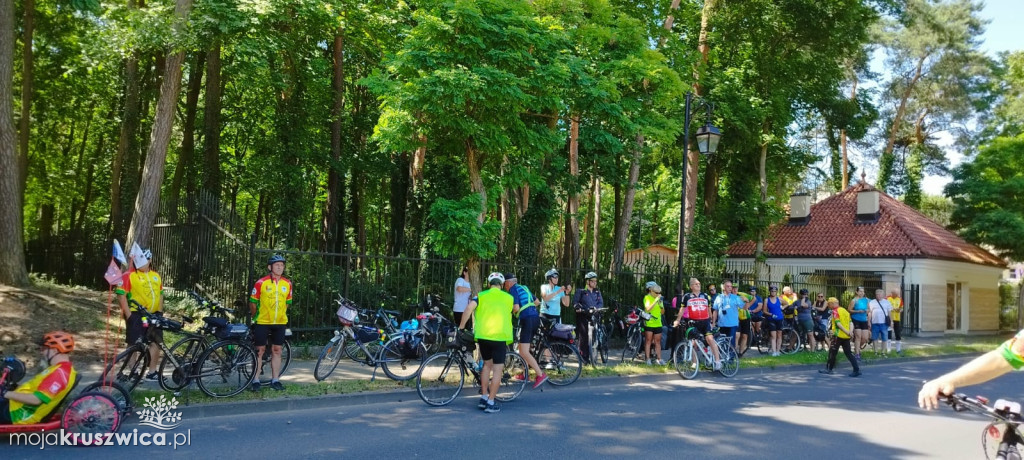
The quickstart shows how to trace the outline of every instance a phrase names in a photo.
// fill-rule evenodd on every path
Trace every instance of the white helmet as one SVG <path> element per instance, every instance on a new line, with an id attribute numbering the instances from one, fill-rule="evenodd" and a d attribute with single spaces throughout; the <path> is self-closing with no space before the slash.
<path id="1" fill-rule="evenodd" d="M 505 282 L 505 278 L 503 274 L 499 272 L 494 272 L 490 274 L 489 274 L 487 278 L 488 283 L 491 283 L 492 280 L 497 280 L 501 283 L 503 284 Z"/>
<path id="2" fill-rule="evenodd" d="M 591 271 L 591 272 L 586 273 L 585 278 L 586 280 L 595 279 L 597 278 L 597 274 L 596 273 Z"/>
<path id="3" fill-rule="evenodd" d="M 548 278 L 559 275 L 559 273 L 556 269 L 552 268 L 545 273 L 545 278 Z"/>
<path id="4" fill-rule="evenodd" d="M 649 290 L 655 286 L 657 286 L 657 283 L 654 281 L 648 281 L 645 285 L 645 289 Z"/>

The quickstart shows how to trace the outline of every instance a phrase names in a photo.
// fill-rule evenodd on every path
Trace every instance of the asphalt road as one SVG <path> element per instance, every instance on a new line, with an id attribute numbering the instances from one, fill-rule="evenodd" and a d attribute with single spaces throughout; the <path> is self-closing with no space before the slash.
<path id="1" fill-rule="evenodd" d="M 591 458 L 595 457 L 734 458 L 938 458 L 961 459 L 984 458 L 980 442 L 984 422 L 980 418 L 950 410 L 924 412 L 916 407 L 916 394 L 923 379 L 951 370 L 966 359 L 868 366 L 861 378 L 821 375 L 812 370 L 765 373 L 744 369 L 732 380 L 702 371 L 696 380 L 668 379 L 625 385 L 546 387 L 543 392 L 527 389 L 517 401 L 505 404 L 500 414 L 486 414 L 475 408 L 476 397 L 467 395 L 445 408 L 428 407 L 417 398 L 396 403 L 318 408 L 306 411 L 187 419 L 173 433 L 191 432 L 190 445 L 176 447 L 39 447 L 10 446 L 8 440 L 0 436 L 0 458 L 52 458 L 53 454 L 100 459 L 121 454 L 158 455 L 150 458 L 248 458 L 252 459 L 417 457 L 424 458 Z M 1024 374 L 1010 374 L 997 381 L 971 388 L 969 393 L 1024 401 Z M 134 424 L 123 427 L 121 432 L 157 432 Z"/>

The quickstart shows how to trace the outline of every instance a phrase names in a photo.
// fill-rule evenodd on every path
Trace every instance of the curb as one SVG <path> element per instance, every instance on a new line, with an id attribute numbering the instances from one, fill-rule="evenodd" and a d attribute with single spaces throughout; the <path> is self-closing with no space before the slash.
<path id="1" fill-rule="evenodd" d="M 290 411 L 297 411 L 335 406 L 355 406 L 402 402 L 410 400 L 419 401 L 415 390 L 391 390 L 305 397 L 198 404 L 178 407 L 183 417 L 189 419 Z M 583 387 L 594 388 L 642 383 L 652 383 L 670 380 L 677 380 L 681 377 L 673 373 L 582 378 L 573 384 L 573 388 Z M 889 361 L 874 360 L 863 365 L 867 368 L 898 365 L 906 363 L 965 358 L 972 358 L 984 354 L 979 352 L 927 357 L 912 357 Z M 741 367 L 739 376 L 752 376 L 776 374 L 786 372 L 814 370 L 820 368 L 822 364 L 802 364 L 800 365 L 751 368 L 745 369 Z M 558 391 L 561 387 L 551 387 L 545 389 Z"/>

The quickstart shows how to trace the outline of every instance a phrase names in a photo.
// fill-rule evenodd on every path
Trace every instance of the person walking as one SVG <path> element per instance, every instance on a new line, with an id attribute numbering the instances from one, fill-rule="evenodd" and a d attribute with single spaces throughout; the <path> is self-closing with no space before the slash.
<path id="1" fill-rule="evenodd" d="M 900 290 L 895 288 L 891 291 L 891 295 L 887 299 L 892 307 L 891 315 L 892 329 L 894 336 L 892 341 L 890 341 L 890 352 L 892 343 L 895 343 L 896 353 L 902 357 L 902 340 L 901 336 L 902 326 L 901 315 L 904 307 L 902 299 L 900 296 Z"/>
<path id="2" fill-rule="evenodd" d="M 868 319 L 868 300 L 865 296 L 865 292 L 864 287 L 858 286 L 855 292 L 855 296 L 850 302 L 848 309 L 854 325 L 853 345 L 855 356 L 859 359 L 861 358 L 860 351 L 867 344 L 869 337 L 870 327 Z"/>
<path id="3" fill-rule="evenodd" d="M 892 308 L 885 296 L 884 290 L 880 289 L 876 289 L 875 294 L 875 298 L 869 302 L 870 316 L 871 319 L 872 349 L 877 357 L 880 353 L 883 357 L 887 357 L 888 343 L 888 331 L 890 320 L 890 313 Z M 881 352 L 879 350 L 880 346 Z"/>
<path id="4" fill-rule="evenodd" d="M 507 280 L 501 273 L 491 273 L 487 278 L 489 288 L 470 300 L 458 328 L 464 330 L 470 317 L 475 314 L 474 336 L 477 342 L 481 357 L 484 361 L 481 375 L 482 383 L 482 393 L 478 407 L 488 413 L 498 413 L 502 409 L 494 402 L 500 387 L 507 348 L 506 344 L 513 340 L 512 316 L 515 309 L 513 296 L 501 289 Z"/>
<path id="5" fill-rule="evenodd" d="M 659 365 L 665 365 L 661 358 L 662 339 L 662 319 L 664 312 L 663 298 L 661 294 L 662 289 L 655 281 L 650 281 L 645 284 L 646 290 L 646 294 L 644 298 L 644 311 L 650 315 L 644 326 L 645 350 L 646 364 L 651 365 L 653 363 Z M 656 358 L 652 358 L 652 349 L 656 354 Z"/>
<path id="6" fill-rule="evenodd" d="M 285 389 L 280 381 L 281 363 L 281 355 L 285 339 L 288 320 L 287 311 L 292 302 L 294 289 L 291 280 L 282 276 L 285 269 L 285 257 L 275 254 L 269 258 L 267 267 L 269 274 L 258 280 L 253 287 L 250 298 L 250 312 L 254 319 L 253 333 L 254 341 L 257 351 L 257 366 L 253 381 L 250 386 L 251 391 L 258 391 L 262 388 L 259 378 L 262 371 L 263 357 L 269 340 L 271 347 L 271 375 L 270 388 L 281 392 Z"/>
<path id="7" fill-rule="evenodd" d="M 858 361 L 853 354 L 851 350 L 851 337 L 853 331 L 849 312 L 845 309 L 839 306 L 839 301 L 834 297 L 828 298 L 828 305 L 831 311 L 830 324 L 833 334 L 833 338 L 829 348 L 829 352 L 825 369 L 819 371 L 819 373 L 828 374 L 833 374 L 835 367 L 839 348 L 842 348 L 845 356 L 851 364 L 853 371 L 850 375 L 852 377 L 857 377 L 861 375 Z"/>
<path id="8" fill-rule="evenodd" d="M 540 313 L 541 317 L 557 323 L 561 323 L 561 310 L 562 306 L 568 306 L 569 298 L 569 294 L 572 290 L 572 286 L 568 285 L 560 287 L 558 285 L 560 273 L 554 269 L 550 269 L 545 275 L 547 282 L 540 287 L 542 302 Z"/>

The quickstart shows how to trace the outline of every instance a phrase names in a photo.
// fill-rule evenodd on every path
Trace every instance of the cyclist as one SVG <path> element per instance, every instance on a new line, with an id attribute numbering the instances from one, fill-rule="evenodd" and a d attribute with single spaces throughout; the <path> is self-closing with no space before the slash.
<path id="1" fill-rule="evenodd" d="M 463 266 L 460 276 L 455 281 L 454 289 L 453 318 L 456 323 L 460 323 L 464 311 L 468 303 L 472 289 L 469 280 L 469 267 Z M 472 328 L 471 321 L 469 327 Z"/>
<path id="2" fill-rule="evenodd" d="M 782 332 L 784 318 L 783 309 L 784 302 L 778 295 L 778 287 L 773 285 L 769 289 L 769 297 L 764 300 L 764 305 L 766 309 L 766 321 L 770 336 L 771 356 L 780 356 Z"/>
<path id="3" fill-rule="evenodd" d="M 705 341 L 711 349 L 715 360 L 714 366 L 714 370 L 721 370 L 721 360 L 717 344 L 714 339 L 712 331 L 711 314 L 711 306 L 708 298 L 706 294 L 700 292 L 701 283 L 695 278 L 690 278 L 689 283 L 692 291 L 683 296 L 684 311 L 692 322 L 697 332 L 705 337 Z M 675 327 L 679 327 L 683 317 L 682 311 L 673 323 Z"/>
<path id="4" fill-rule="evenodd" d="M 838 349 L 842 347 L 844 354 L 850 362 L 853 368 L 853 372 L 849 375 L 852 377 L 857 377 L 861 375 L 858 363 L 850 349 L 851 336 L 853 332 L 849 311 L 839 306 L 839 301 L 834 297 L 828 298 L 828 306 L 831 310 L 830 323 L 833 334 L 832 344 L 830 344 L 828 357 L 825 369 L 818 371 L 824 374 L 832 374 L 835 368 Z"/>
<path id="5" fill-rule="evenodd" d="M 488 413 L 498 413 L 501 409 L 494 401 L 500 386 L 507 348 L 506 344 L 513 340 L 512 315 L 516 310 L 513 296 L 503 291 L 502 287 L 507 281 L 502 273 L 491 273 L 487 278 L 489 288 L 470 300 L 458 326 L 460 330 L 464 329 L 470 317 L 475 314 L 474 331 L 481 357 L 484 361 L 481 377 L 486 390 L 486 395 L 482 394 L 478 407 Z"/>
<path id="6" fill-rule="evenodd" d="M 758 337 L 762 336 L 762 327 L 765 309 L 764 299 L 757 295 L 758 292 L 756 286 L 751 286 L 749 290 L 749 294 L 744 294 L 743 296 L 746 302 L 744 308 L 748 310 L 750 314 L 750 319 L 752 330 Z"/>
<path id="7" fill-rule="evenodd" d="M 893 339 L 889 341 L 890 347 L 889 351 L 891 351 L 891 344 L 895 341 L 896 353 L 902 356 L 901 331 L 902 331 L 901 320 L 901 314 L 903 310 L 903 302 L 900 296 L 899 297 L 900 291 L 898 288 L 891 291 L 891 296 L 887 298 L 892 307 L 891 315 Z"/>
<path id="8" fill-rule="evenodd" d="M 983 383 L 1015 370 L 1021 370 L 1024 365 L 1024 330 L 1021 330 L 1012 338 L 1004 342 L 997 348 L 982 355 L 954 370 L 924 384 L 918 395 L 918 402 L 920 407 L 926 409 L 934 409 L 938 407 L 938 399 L 940 395 L 952 395 L 957 388 Z"/>
<path id="9" fill-rule="evenodd" d="M 283 256 L 276 254 L 269 258 L 267 267 L 270 274 L 258 280 L 252 290 L 250 301 L 250 313 L 255 319 L 253 330 L 254 341 L 257 349 L 257 367 L 251 387 L 251 391 L 259 391 L 262 385 L 258 377 L 262 371 L 262 360 L 268 341 L 272 344 L 271 368 L 272 378 L 269 387 L 281 392 L 285 389 L 279 380 L 281 365 L 281 355 L 286 333 L 287 317 L 287 310 L 292 302 L 293 283 L 282 275 L 285 269 L 285 260 Z"/>
<path id="10" fill-rule="evenodd" d="M 513 297 L 514 311 L 518 314 L 520 327 L 520 334 L 517 341 L 520 356 L 522 356 L 530 368 L 534 370 L 536 376 L 533 386 L 534 390 L 539 387 L 549 378 L 539 366 L 536 360 L 530 352 L 530 346 L 533 338 L 540 326 L 540 319 L 537 307 L 540 303 L 539 299 L 533 297 L 528 288 L 523 285 L 517 283 L 516 275 L 512 273 L 505 273 L 504 278 L 504 289 Z"/>
<path id="11" fill-rule="evenodd" d="M 560 318 L 561 308 L 563 305 L 567 306 L 569 299 L 568 294 L 572 291 L 572 287 L 569 285 L 558 287 L 559 275 L 557 269 L 551 269 L 545 273 L 547 283 L 540 286 L 540 291 L 543 301 L 540 312 L 541 316 L 556 323 L 560 323 L 561 317 Z"/>
<path id="12" fill-rule="evenodd" d="M 736 337 L 740 324 L 740 311 L 744 305 L 742 299 L 732 293 L 732 285 L 730 281 L 726 280 L 723 284 L 723 293 L 713 298 L 712 304 L 713 306 L 714 322 L 718 325 L 721 333 L 729 337 L 733 347 L 737 349 Z"/>
<path id="13" fill-rule="evenodd" d="M 863 286 L 857 286 L 855 293 L 855 297 L 851 300 L 848 308 L 854 325 L 854 353 L 858 360 L 861 359 L 860 350 L 867 345 L 869 337 L 870 328 L 867 315 L 868 311 L 868 300 L 865 296 L 865 291 Z"/>
<path id="14" fill-rule="evenodd" d="M 658 365 L 665 365 L 661 358 L 662 317 L 664 312 L 664 304 L 660 286 L 655 281 L 650 281 L 645 284 L 646 293 L 644 300 L 644 309 L 651 316 L 646 321 L 644 327 L 645 349 L 646 364 L 651 365 L 653 361 Z M 657 354 L 657 358 L 652 360 L 652 348 Z"/>
<path id="15" fill-rule="evenodd" d="M 576 327 L 579 343 L 579 349 L 583 358 L 586 362 L 590 362 L 589 347 L 590 328 L 597 325 L 590 325 L 589 315 L 584 314 L 592 309 L 604 307 L 602 293 L 597 287 L 597 274 L 594 272 L 589 272 L 585 274 L 585 287 L 576 290 L 572 301 L 576 314 Z"/>
<path id="16" fill-rule="evenodd" d="M 126 321 L 126 339 L 129 347 L 141 339 L 145 331 L 150 342 L 149 349 L 150 360 L 148 372 L 144 378 L 149 381 L 156 381 L 159 377 L 157 370 L 161 352 L 159 345 L 163 340 L 162 330 L 158 328 L 145 328 L 142 321 L 143 315 L 136 306 L 131 305 L 129 301 L 135 301 L 151 314 L 161 316 L 164 302 L 162 280 L 160 276 L 156 271 L 151 269 L 152 254 L 149 249 L 134 255 L 132 259 L 135 269 L 124 275 L 120 286 L 114 291 L 118 298 L 123 317 Z"/>
<path id="17" fill-rule="evenodd" d="M 64 331 L 55 331 L 45 334 L 37 344 L 41 347 L 42 357 L 48 367 L 27 382 L 20 385 L 14 390 L 8 391 L 6 386 L 0 386 L 0 424 L 38 424 L 52 413 L 72 389 L 77 378 L 77 373 L 71 363 L 69 355 L 74 349 L 74 338 Z"/>
<path id="18" fill-rule="evenodd" d="M 827 338 L 826 334 L 831 316 L 831 310 L 825 298 L 824 293 L 817 293 L 812 312 L 814 316 L 816 331 L 820 333 L 822 339 Z M 823 340 L 818 342 L 824 351 L 831 345 Z"/>
<path id="19" fill-rule="evenodd" d="M 752 324 L 750 312 L 747 308 L 747 302 L 738 291 L 738 288 L 733 284 L 731 280 L 726 280 L 723 284 L 723 296 L 728 296 L 733 304 L 737 305 L 739 321 L 739 327 L 736 345 L 737 355 L 741 356 L 746 352 L 749 347 L 752 332 L 751 325 Z"/>
<path id="20" fill-rule="evenodd" d="M 800 289 L 799 293 L 800 297 L 795 304 L 797 318 L 797 330 L 799 334 L 806 337 L 806 343 L 808 343 L 812 352 L 816 351 L 817 345 L 814 334 L 813 305 L 809 297 L 809 291 L 806 289 Z"/>

